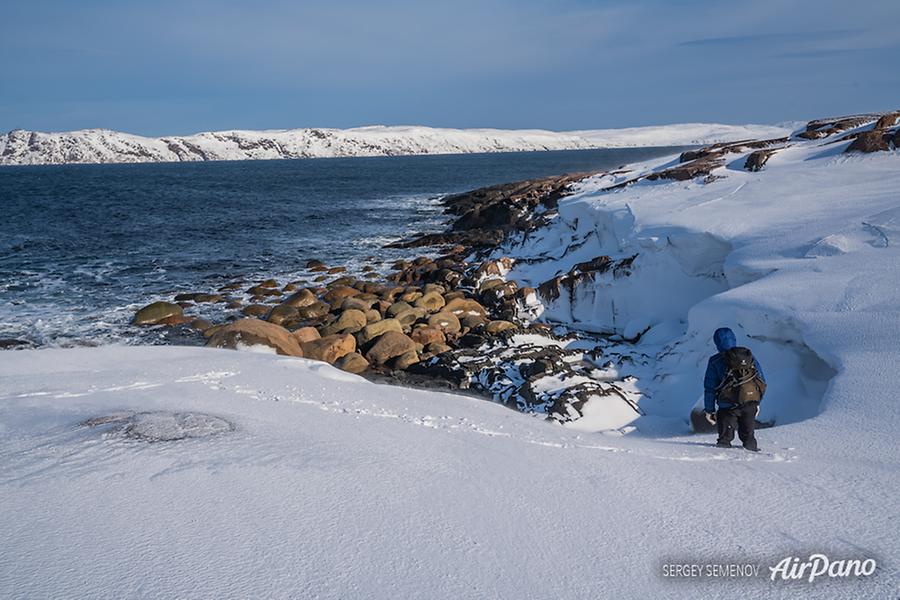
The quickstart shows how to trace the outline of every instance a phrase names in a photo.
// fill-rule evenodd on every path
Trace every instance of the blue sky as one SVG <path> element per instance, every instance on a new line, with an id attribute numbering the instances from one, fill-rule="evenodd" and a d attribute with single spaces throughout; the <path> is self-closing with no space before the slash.
<path id="1" fill-rule="evenodd" d="M 16 128 L 54 130 L 104 127 L 148 135 L 177 134 L 231 128 L 349 127 L 370 124 L 421 124 L 435 126 L 570 129 L 615 127 L 695 121 L 774 122 L 854 112 L 900 108 L 900 1 L 892 0 L 616 1 L 535 0 L 375 1 L 157 1 L 149 2 L 7 0 L 0 4 L 0 131 Z"/>

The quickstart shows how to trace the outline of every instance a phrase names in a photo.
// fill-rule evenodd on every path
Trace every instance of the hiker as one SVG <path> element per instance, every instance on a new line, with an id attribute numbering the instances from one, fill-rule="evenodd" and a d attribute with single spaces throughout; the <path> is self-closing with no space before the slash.
<path id="1" fill-rule="evenodd" d="M 704 410 L 707 420 L 712 424 L 717 426 L 718 434 L 717 447 L 730 448 L 736 430 L 744 448 L 755 452 L 759 450 L 754 434 L 755 419 L 759 412 L 759 405 L 767 387 L 761 367 L 748 348 L 737 346 L 735 334 L 730 328 L 718 328 L 713 337 L 718 353 L 709 359 L 704 381 Z"/>

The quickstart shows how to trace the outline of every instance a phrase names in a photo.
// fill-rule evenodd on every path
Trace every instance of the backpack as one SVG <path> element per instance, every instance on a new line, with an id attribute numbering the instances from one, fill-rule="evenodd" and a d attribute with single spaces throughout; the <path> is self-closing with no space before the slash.
<path id="1" fill-rule="evenodd" d="M 726 374 L 716 391 L 718 400 L 737 405 L 761 401 L 766 389 L 766 384 L 759 375 L 753 355 L 748 348 L 736 346 L 724 352 L 724 362 L 726 369 Z"/>

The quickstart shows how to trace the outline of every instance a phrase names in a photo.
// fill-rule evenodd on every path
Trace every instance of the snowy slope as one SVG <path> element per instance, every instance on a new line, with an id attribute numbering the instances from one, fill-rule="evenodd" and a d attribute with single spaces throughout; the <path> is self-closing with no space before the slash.
<path id="1" fill-rule="evenodd" d="M 534 315 L 583 329 L 634 336 L 646 330 L 637 346 L 627 345 L 634 362 L 610 375 L 614 378 L 636 375 L 645 417 L 626 424 L 657 433 L 678 432 L 685 416 L 701 395 L 700 385 L 716 327 L 729 326 L 758 354 L 771 384 L 759 418 L 781 424 L 816 417 L 816 427 L 830 426 L 841 433 L 841 444 L 874 461 L 884 460 L 883 446 L 872 441 L 891 439 L 900 410 L 896 397 L 900 376 L 890 370 L 900 359 L 897 331 L 900 313 L 900 153 L 896 149 L 872 154 L 844 153 L 850 142 L 836 136 L 815 140 L 796 139 L 771 146 L 775 151 L 761 172 L 749 172 L 743 168 L 750 150 L 726 154 L 724 163 L 705 176 L 685 181 L 642 178 L 679 165 L 675 156 L 633 166 L 626 172 L 587 179 L 576 194 L 560 202 L 559 215 L 546 227 L 505 245 L 494 253 L 519 260 L 507 277 L 534 287 L 577 264 L 605 254 L 615 259 L 636 256 L 627 275 L 583 280 L 557 299 L 535 300 Z M 576 421 L 572 426 L 594 429 L 627 425 L 609 422 L 600 411 L 595 418 Z"/>
<path id="2" fill-rule="evenodd" d="M 5 352 L 0 355 L 0 596 L 12 598 L 75 597 L 108 598 L 719 598 L 739 592 L 740 598 L 884 598 L 896 593 L 898 544 L 896 525 L 897 472 L 893 439 L 871 436 L 881 458 L 863 460 L 840 436 L 862 434 L 853 423 L 787 426 L 765 434 L 766 455 L 705 447 L 708 436 L 653 439 L 577 433 L 478 399 L 378 386 L 320 363 L 265 354 L 179 347 L 104 347 L 84 349 Z M 880 569 L 867 579 L 770 582 L 767 568 L 786 556 L 805 556 L 814 550 L 838 558 L 878 557 Z M 663 562 L 753 562 L 763 571 L 752 580 L 664 580 Z M 196 415 L 179 430 L 167 415 L 187 412 Z M 217 432 L 214 436 L 155 442 L 151 439 Z M 97 425 L 102 416 L 127 420 Z"/>
<path id="3" fill-rule="evenodd" d="M 107 130 L 96 129 L 59 133 L 49 133 L 15 130 L 0 136 L 0 164 L 32 164 L 154 162 L 402 155 L 532 151 L 619 147 L 694 145 L 764 136 L 785 135 L 789 130 L 781 126 L 751 125 L 683 124 L 679 125 L 573 132 L 555 132 L 543 130 L 449 129 L 398 126 L 394 127 L 376 126 L 351 129 L 294 129 L 290 130 L 205 132 L 193 135 L 150 138 Z"/>

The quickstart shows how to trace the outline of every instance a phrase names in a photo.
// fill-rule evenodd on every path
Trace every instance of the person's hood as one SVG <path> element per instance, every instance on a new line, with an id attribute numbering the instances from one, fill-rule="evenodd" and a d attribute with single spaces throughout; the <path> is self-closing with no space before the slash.
<path id="1" fill-rule="evenodd" d="M 718 352 L 723 352 L 736 346 L 736 337 L 733 331 L 729 328 L 720 328 L 715 331 L 713 338 Z"/>

